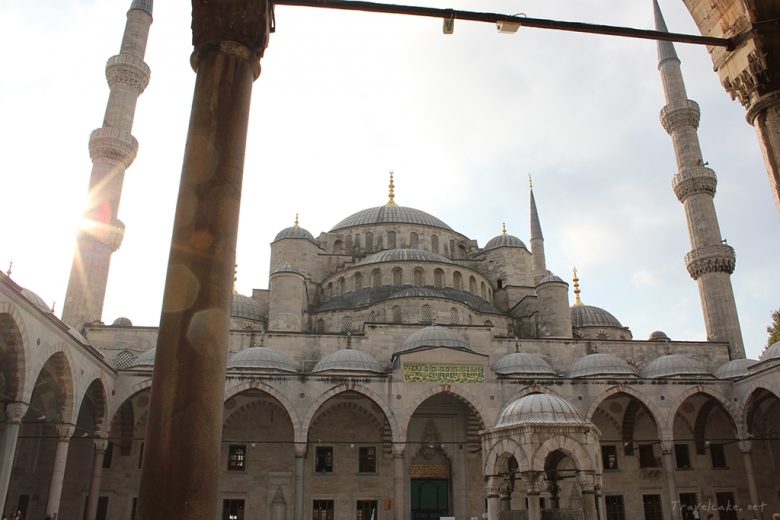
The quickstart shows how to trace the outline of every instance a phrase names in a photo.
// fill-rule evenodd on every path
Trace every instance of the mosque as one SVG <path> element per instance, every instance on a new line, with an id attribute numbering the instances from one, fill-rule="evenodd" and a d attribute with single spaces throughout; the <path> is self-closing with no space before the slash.
<path id="1" fill-rule="evenodd" d="M 316 236 L 298 223 L 279 232 L 271 243 L 269 288 L 233 295 L 223 409 L 219 510 L 222 519 L 325 520 L 431 520 L 440 518 L 506 520 L 692 520 L 714 512 L 718 520 L 768 519 L 780 506 L 780 343 L 769 346 L 758 361 L 746 359 L 729 275 L 735 268 L 733 249 L 721 241 L 713 200 L 718 179 L 702 161 L 697 134 L 699 107 L 688 98 L 673 44 L 659 42 L 659 68 L 667 100 L 660 121 L 671 137 L 680 167 L 672 186 L 686 213 L 692 245 L 685 264 L 699 288 L 708 339 L 678 342 L 659 330 L 640 340 L 609 311 L 584 302 L 575 270 L 572 285 L 547 269 L 540 213 L 530 189 L 528 242 L 504 231 L 482 244 L 425 211 L 396 204 L 392 174 L 388 195 Z M 109 59 L 106 72 L 111 92 L 104 125 L 91 135 L 92 186 L 99 186 L 101 229 L 79 234 L 77 256 L 88 268 L 74 267 L 61 320 L 34 292 L 0 273 L 0 390 L 6 415 L 0 431 L 0 505 L 5 514 L 19 510 L 29 519 L 58 511 L 60 518 L 135 519 L 146 436 L 161 426 L 149 419 L 150 389 L 155 368 L 158 328 L 135 325 L 125 317 L 104 325 L 101 316 L 110 256 L 121 241 L 124 224 L 115 217 L 121 184 L 98 182 L 111 172 L 129 167 L 136 152 L 131 113 L 150 76 L 143 59 L 153 0 L 133 0 L 120 54 Z M 656 27 L 667 29 L 656 4 Z"/>

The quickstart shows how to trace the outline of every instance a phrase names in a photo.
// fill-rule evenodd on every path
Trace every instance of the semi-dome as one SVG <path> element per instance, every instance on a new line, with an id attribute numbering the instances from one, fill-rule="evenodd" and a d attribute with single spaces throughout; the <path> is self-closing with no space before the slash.
<path id="1" fill-rule="evenodd" d="M 270 370 L 293 373 L 297 372 L 294 366 L 286 360 L 283 354 L 271 348 L 260 346 L 248 348 L 240 351 L 233 356 L 228 363 L 227 368 L 232 369 Z"/>
<path id="2" fill-rule="evenodd" d="M 132 327 L 132 323 L 130 319 L 126 317 L 118 317 L 113 321 L 112 326 L 113 327 Z"/>
<path id="3" fill-rule="evenodd" d="M 567 376 L 571 378 L 606 376 L 618 376 L 622 377 L 631 376 L 636 376 L 635 372 L 627 362 L 613 355 L 605 353 L 594 353 L 585 356 L 575 361 L 569 369 Z"/>
<path id="4" fill-rule="evenodd" d="M 311 371 L 312 373 L 336 371 L 341 372 L 369 372 L 381 374 L 386 372 L 385 368 L 369 354 L 359 350 L 350 348 L 345 348 L 327 355 L 318 362 Z"/>
<path id="5" fill-rule="evenodd" d="M 156 353 L 156 347 L 153 347 L 138 356 L 132 364 L 131 367 L 150 367 L 154 366 L 155 357 Z"/>
<path id="6" fill-rule="evenodd" d="M 573 328 L 584 327 L 606 327 L 623 328 L 620 322 L 609 312 L 601 308 L 588 305 L 573 305 L 570 309 L 572 324 Z"/>
<path id="7" fill-rule="evenodd" d="M 780 359 L 780 342 L 776 342 L 765 349 L 765 350 L 760 357 L 760 361 L 766 361 L 770 359 Z"/>
<path id="8" fill-rule="evenodd" d="M 529 394 L 514 401 L 504 409 L 497 422 L 496 427 L 530 424 L 581 424 L 585 422 L 574 406 L 562 398 L 551 394 Z"/>
<path id="9" fill-rule="evenodd" d="M 653 331 L 650 335 L 648 339 L 648 341 L 671 341 L 667 334 L 665 332 L 661 331 Z"/>
<path id="10" fill-rule="evenodd" d="M 406 351 L 429 347 L 429 348 L 442 347 L 470 350 L 469 344 L 458 336 L 455 332 L 445 327 L 434 324 L 420 329 L 409 335 L 402 345 L 400 351 Z"/>
<path id="11" fill-rule="evenodd" d="M 359 211 L 349 216 L 338 223 L 330 230 L 332 232 L 347 228 L 358 226 L 374 225 L 395 223 L 398 224 L 410 224 L 428 226 L 440 228 L 447 230 L 452 231 L 452 228 L 439 219 L 423 211 L 408 207 L 387 204 L 387 205 L 370 208 Z"/>
<path id="12" fill-rule="evenodd" d="M 565 283 L 569 284 L 563 280 L 563 279 L 556 275 L 551 273 L 547 275 L 539 281 L 539 285 L 545 283 L 551 282 L 564 283 Z"/>
<path id="13" fill-rule="evenodd" d="M 701 363 L 687 356 L 678 354 L 671 354 L 657 358 L 646 366 L 641 372 L 643 378 L 653 379 L 666 377 L 685 376 L 710 376 L 711 374 L 705 369 Z"/>
<path id="14" fill-rule="evenodd" d="M 237 293 L 233 295 L 231 306 L 231 317 L 256 321 L 261 321 L 264 317 L 262 309 L 258 303 L 255 300 L 248 296 Z"/>
<path id="15" fill-rule="evenodd" d="M 317 244 L 317 242 L 313 236 L 309 231 L 302 227 L 296 224 L 296 225 L 284 229 L 279 232 L 275 237 L 274 241 L 285 239 L 305 239 Z"/>
<path id="16" fill-rule="evenodd" d="M 750 367 L 758 362 L 757 360 L 747 359 L 734 359 L 723 364 L 714 373 L 715 377 L 719 379 L 734 379 L 748 375 Z"/>
<path id="17" fill-rule="evenodd" d="M 441 255 L 424 250 L 416 249 L 389 249 L 369 255 L 357 262 L 357 265 L 364 265 L 385 262 L 411 261 L 416 262 L 435 262 L 452 263 L 449 259 Z"/>
<path id="18" fill-rule="evenodd" d="M 38 295 L 34 292 L 26 288 L 22 288 L 20 292 L 21 294 L 40 310 L 45 313 L 52 313 L 51 309 L 43 299 Z"/>
<path id="19" fill-rule="evenodd" d="M 542 358 L 538 355 L 530 353 L 520 352 L 513 352 L 502 357 L 494 364 L 493 369 L 495 373 L 502 375 L 526 375 L 557 376 L 557 374 L 551 366 Z"/>
<path id="20" fill-rule="evenodd" d="M 522 248 L 527 249 L 525 245 L 520 238 L 507 233 L 503 233 L 489 240 L 485 245 L 483 250 L 486 251 L 502 247 Z"/>

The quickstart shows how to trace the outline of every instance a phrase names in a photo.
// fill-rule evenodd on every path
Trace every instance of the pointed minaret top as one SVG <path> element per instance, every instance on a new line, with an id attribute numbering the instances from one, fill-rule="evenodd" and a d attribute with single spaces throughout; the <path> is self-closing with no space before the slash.
<path id="1" fill-rule="evenodd" d="M 531 239 L 543 239 L 543 236 L 539 218 L 534 196 L 531 182 L 529 176 L 530 194 L 530 213 L 531 235 Z"/>
<path id="2" fill-rule="evenodd" d="M 391 169 L 390 173 L 389 192 L 389 199 L 387 205 L 388 206 L 395 206 L 394 197 L 394 173 Z"/>
<path id="3" fill-rule="evenodd" d="M 679 59 L 676 53 L 673 43 L 669 41 L 657 41 L 658 51 L 658 62 L 659 68 L 666 60 L 676 60 L 679 64 Z M 653 0 L 655 24 L 655 30 L 662 32 L 669 32 L 662 14 L 657 0 Z"/>
<path id="4" fill-rule="evenodd" d="M 573 281 L 575 297 L 575 303 L 574 305 L 579 307 L 583 305 L 580 296 L 581 291 L 579 285 L 579 279 L 577 275 L 577 270 L 575 266 L 573 269 Z"/>
<path id="5" fill-rule="evenodd" d="M 153 0 L 133 0 L 131 5 L 130 10 L 136 9 L 141 10 L 146 12 L 150 15 L 152 15 L 153 7 Z"/>

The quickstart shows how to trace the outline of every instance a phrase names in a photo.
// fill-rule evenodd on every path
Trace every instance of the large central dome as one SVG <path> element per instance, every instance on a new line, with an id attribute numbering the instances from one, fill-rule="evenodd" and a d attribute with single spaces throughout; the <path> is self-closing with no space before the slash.
<path id="1" fill-rule="evenodd" d="M 452 231 L 451 227 L 439 219 L 427 213 L 417 209 L 401 206 L 387 205 L 370 208 L 359 211 L 342 220 L 331 229 L 332 232 L 351 227 L 359 226 L 394 223 L 399 224 L 414 224 L 441 228 L 447 230 Z"/>

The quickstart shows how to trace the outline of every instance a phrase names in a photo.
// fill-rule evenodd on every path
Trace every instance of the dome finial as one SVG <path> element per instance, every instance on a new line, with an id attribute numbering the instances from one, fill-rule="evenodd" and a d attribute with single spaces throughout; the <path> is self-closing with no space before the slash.
<path id="1" fill-rule="evenodd" d="M 531 174 L 528 175 L 529 183 L 529 189 L 533 190 L 533 185 L 532 178 Z"/>
<path id="2" fill-rule="evenodd" d="M 7 276 L 10 277 L 12 273 L 13 261 L 12 259 L 9 264 L 8 269 L 6 273 Z"/>
<path id="3" fill-rule="evenodd" d="M 515 352 L 518 353 L 519 351 L 519 340 L 517 336 L 514 336 L 515 348 Z"/>
<path id="4" fill-rule="evenodd" d="M 502 223 L 502 235 L 506 236 L 507 232 L 505 223 Z"/>
<path id="5" fill-rule="evenodd" d="M 233 288 L 232 290 L 233 294 L 237 294 L 236 284 L 237 282 L 237 264 L 234 264 L 234 269 L 233 284 Z"/>
<path id="6" fill-rule="evenodd" d="M 573 281 L 575 297 L 575 306 L 583 306 L 580 296 L 581 291 L 579 285 L 579 279 L 577 275 L 576 265 L 573 269 Z"/>
<path id="7" fill-rule="evenodd" d="M 296 212 L 294 224 L 294 227 L 299 227 L 299 213 Z"/>
<path id="8" fill-rule="evenodd" d="M 388 206 L 395 206 L 394 197 L 394 174 L 393 170 L 390 170 L 389 193 L 389 199 L 387 205 Z"/>

